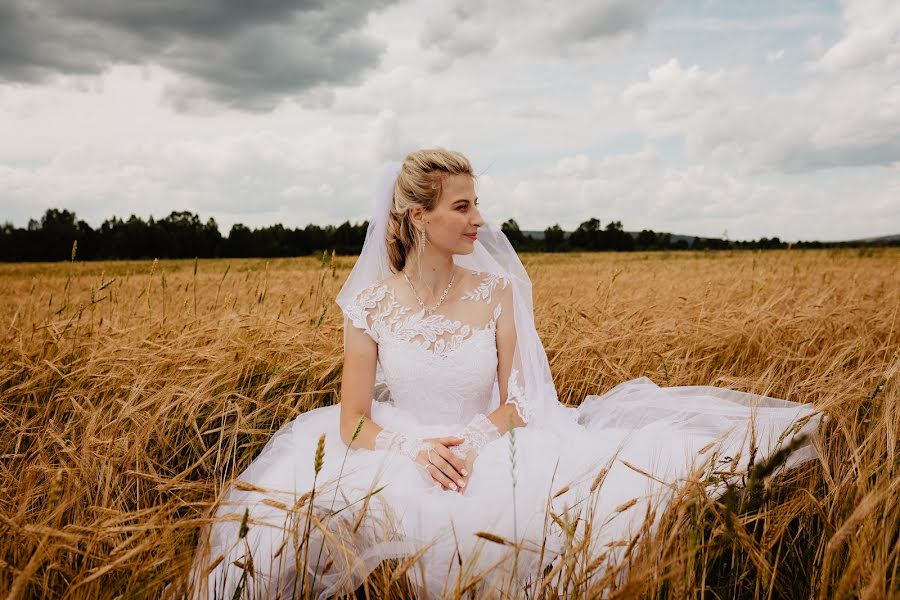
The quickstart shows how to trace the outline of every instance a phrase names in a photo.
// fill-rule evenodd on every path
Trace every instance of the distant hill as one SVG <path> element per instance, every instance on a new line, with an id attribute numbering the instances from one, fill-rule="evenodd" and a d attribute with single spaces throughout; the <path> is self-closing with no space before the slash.
<path id="1" fill-rule="evenodd" d="M 852 240 L 850 242 L 868 243 L 887 244 L 900 242 L 900 234 L 892 234 L 894 235 L 889 235 L 877 237 L 864 238 Z"/>

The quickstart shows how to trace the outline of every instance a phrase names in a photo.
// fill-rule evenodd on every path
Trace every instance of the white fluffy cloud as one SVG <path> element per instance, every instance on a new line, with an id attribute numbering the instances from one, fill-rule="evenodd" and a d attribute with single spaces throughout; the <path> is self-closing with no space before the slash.
<path id="1" fill-rule="evenodd" d="M 639 152 L 595 160 L 583 154 L 562 158 L 552 165 L 518 182 L 509 189 L 493 189 L 494 196 L 501 196 L 512 209 L 523 228 L 542 227 L 558 221 L 565 229 L 571 229 L 590 217 L 596 217 L 603 223 L 614 220 L 623 221 L 625 225 L 677 231 L 689 226 L 700 235 L 719 235 L 723 228 L 758 210 L 761 203 L 768 201 L 774 190 L 764 185 L 746 183 L 724 171 L 699 165 L 678 169 L 666 167 L 657 153 L 650 148 Z M 584 215 L 577 219 L 559 219 L 560 215 Z"/>
<path id="2" fill-rule="evenodd" d="M 828 49 L 813 66 L 828 71 L 845 71 L 871 69 L 895 73 L 900 70 L 900 4 L 894 0 L 844 0 L 842 17 L 844 32 L 840 40 Z"/>
<path id="3" fill-rule="evenodd" d="M 646 228 L 683 234 L 718 237 L 726 231 L 731 240 L 778 236 L 786 240 L 807 239 L 833 240 L 865 236 L 877 230 L 879 220 L 887 219 L 888 225 L 900 223 L 900 166 L 886 186 L 864 174 L 849 179 L 827 174 L 817 180 L 780 176 L 765 180 L 748 180 L 716 166 L 694 165 L 678 168 L 666 166 L 657 152 L 649 148 L 642 151 L 601 159 L 580 155 L 566 157 L 511 186 L 492 180 L 479 182 L 479 193 L 501 204 L 506 210 L 485 209 L 485 213 L 498 219 L 512 215 L 523 229 L 541 229 L 555 222 L 570 230 L 589 217 L 597 217 L 603 225 L 614 220 L 622 221 L 626 229 Z M 837 204 L 832 200 L 835 196 L 845 199 Z M 865 197 L 865 202 L 848 201 Z"/>
<path id="4" fill-rule="evenodd" d="M 643 130 L 652 137 L 678 135 L 684 138 L 686 152 L 691 161 L 727 164 L 746 174 L 762 171 L 800 172 L 826 168 L 877 165 L 888 166 L 900 160 L 900 4 L 891 0 L 847 0 L 843 3 L 842 34 L 834 44 L 826 46 L 819 35 L 812 38 L 809 48 L 818 55 L 804 66 L 811 79 L 786 89 L 768 90 L 763 87 L 766 80 L 746 66 L 712 70 L 695 64 L 685 67 L 677 57 L 649 69 L 646 79 L 628 86 L 623 93 L 623 100 L 632 107 Z M 783 60 L 785 49 L 768 52 L 767 63 Z"/>
<path id="5" fill-rule="evenodd" d="M 677 134 L 684 137 L 687 153 L 691 160 L 727 163 L 745 173 L 769 170 L 792 172 L 834 167 L 866 165 L 888 165 L 900 159 L 900 75 L 852 71 L 815 80 L 803 88 L 786 91 L 760 92 L 746 69 L 707 71 L 696 65 L 684 68 L 676 57 L 650 70 L 645 81 L 633 84 L 624 91 L 623 100 L 634 109 L 636 118 L 648 135 L 655 137 Z"/>
<path id="6" fill-rule="evenodd" d="M 94 224 L 113 215 L 125 218 L 130 214 L 163 216 L 174 210 L 192 210 L 204 217 L 214 214 L 225 231 L 237 220 L 256 227 L 280 221 L 289 226 L 333 222 L 339 213 L 355 218 L 363 216 L 380 156 L 394 156 L 397 134 L 390 113 L 379 115 L 367 129 L 352 136 L 327 127 L 307 132 L 302 138 L 269 131 L 223 136 L 206 140 L 175 140 L 158 144 L 124 145 L 114 154 L 84 146 L 57 153 L 48 163 L 36 166 L 0 165 L 3 212 L 21 222 L 52 207 L 77 207 L 78 216 Z M 346 165 L 354 165 L 354 170 L 348 174 Z"/>

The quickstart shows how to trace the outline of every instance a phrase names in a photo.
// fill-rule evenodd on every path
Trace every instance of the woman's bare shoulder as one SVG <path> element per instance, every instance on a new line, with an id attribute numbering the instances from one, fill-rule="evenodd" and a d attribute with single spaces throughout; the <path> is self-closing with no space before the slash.
<path id="1" fill-rule="evenodd" d="M 484 276 L 484 272 L 473 270 L 459 266 L 457 266 L 458 271 L 461 275 L 464 281 L 478 281 Z"/>

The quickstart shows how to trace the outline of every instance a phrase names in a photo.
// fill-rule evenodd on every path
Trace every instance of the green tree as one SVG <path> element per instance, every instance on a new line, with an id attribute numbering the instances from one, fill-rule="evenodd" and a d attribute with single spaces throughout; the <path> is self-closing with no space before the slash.
<path id="1" fill-rule="evenodd" d="M 563 250 L 565 245 L 565 235 L 559 224 L 554 224 L 544 230 L 544 250 L 550 252 L 558 252 Z"/>
<path id="2" fill-rule="evenodd" d="M 600 222 L 597 218 L 592 218 L 587 221 L 581 223 L 569 237 L 569 243 L 571 247 L 584 250 L 597 250 L 599 243 L 599 234 Z"/>
<path id="3" fill-rule="evenodd" d="M 525 246 L 526 240 L 525 236 L 521 231 L 519 226 L 514 219 L 510 219 L 501 224 L 501 230 L 516 250 L 523 248 Z"/>

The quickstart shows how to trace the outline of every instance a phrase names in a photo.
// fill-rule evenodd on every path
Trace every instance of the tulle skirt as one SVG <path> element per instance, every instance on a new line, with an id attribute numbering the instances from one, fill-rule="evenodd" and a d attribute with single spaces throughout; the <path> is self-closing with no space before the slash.
<path id="1" fill-rule="evenodd" d="M 323 407 L 304 413 L 282 427 L 224 495 L 213 526 L 201 533 L 191 577 L 194 598 L 231 597 L 238 586 L 247 598 L 291 597 L 291 590 L 313 583 L 317 597 L 352 592 L 384 559 L 409 559 L 408 578 L 420 597 L 436 597 L 479 574 L 478 597 L 507 587 L 512 573 L 520 586 L 554 562 L 570 539 L 564 530 L 591 520 L 589 552 L 606 552 L 610 561 L 641 526 L 647 527 L 648 505 L 656 509 L 649 529 L 652 533 L 668 498 L 691 473 L 705 465 L 742 472 L 753 454 L 758 462 L 802 433 L 809 440 L 790 455 L 785 466 L 816 458 L 815 436 L 821 417 L 811 406 L 712 386 L 660 387 L 645 377 L 621 383 L 601 396 L 586 396 L 570 426 L 518 428 L 482 448 L 463 494 L 442 489 L 421 467 L 405 457 L 384 452 L 348 449 L 339 436 L 339 405 Z M 382 427 L 424 437 L 455 435 L 465 423 L 423 424 L 413 415 L 386 402 L 374 401 L 371 418 Z M 316 471 L 317 442 L 324 433 L 324 451 Z"/>

